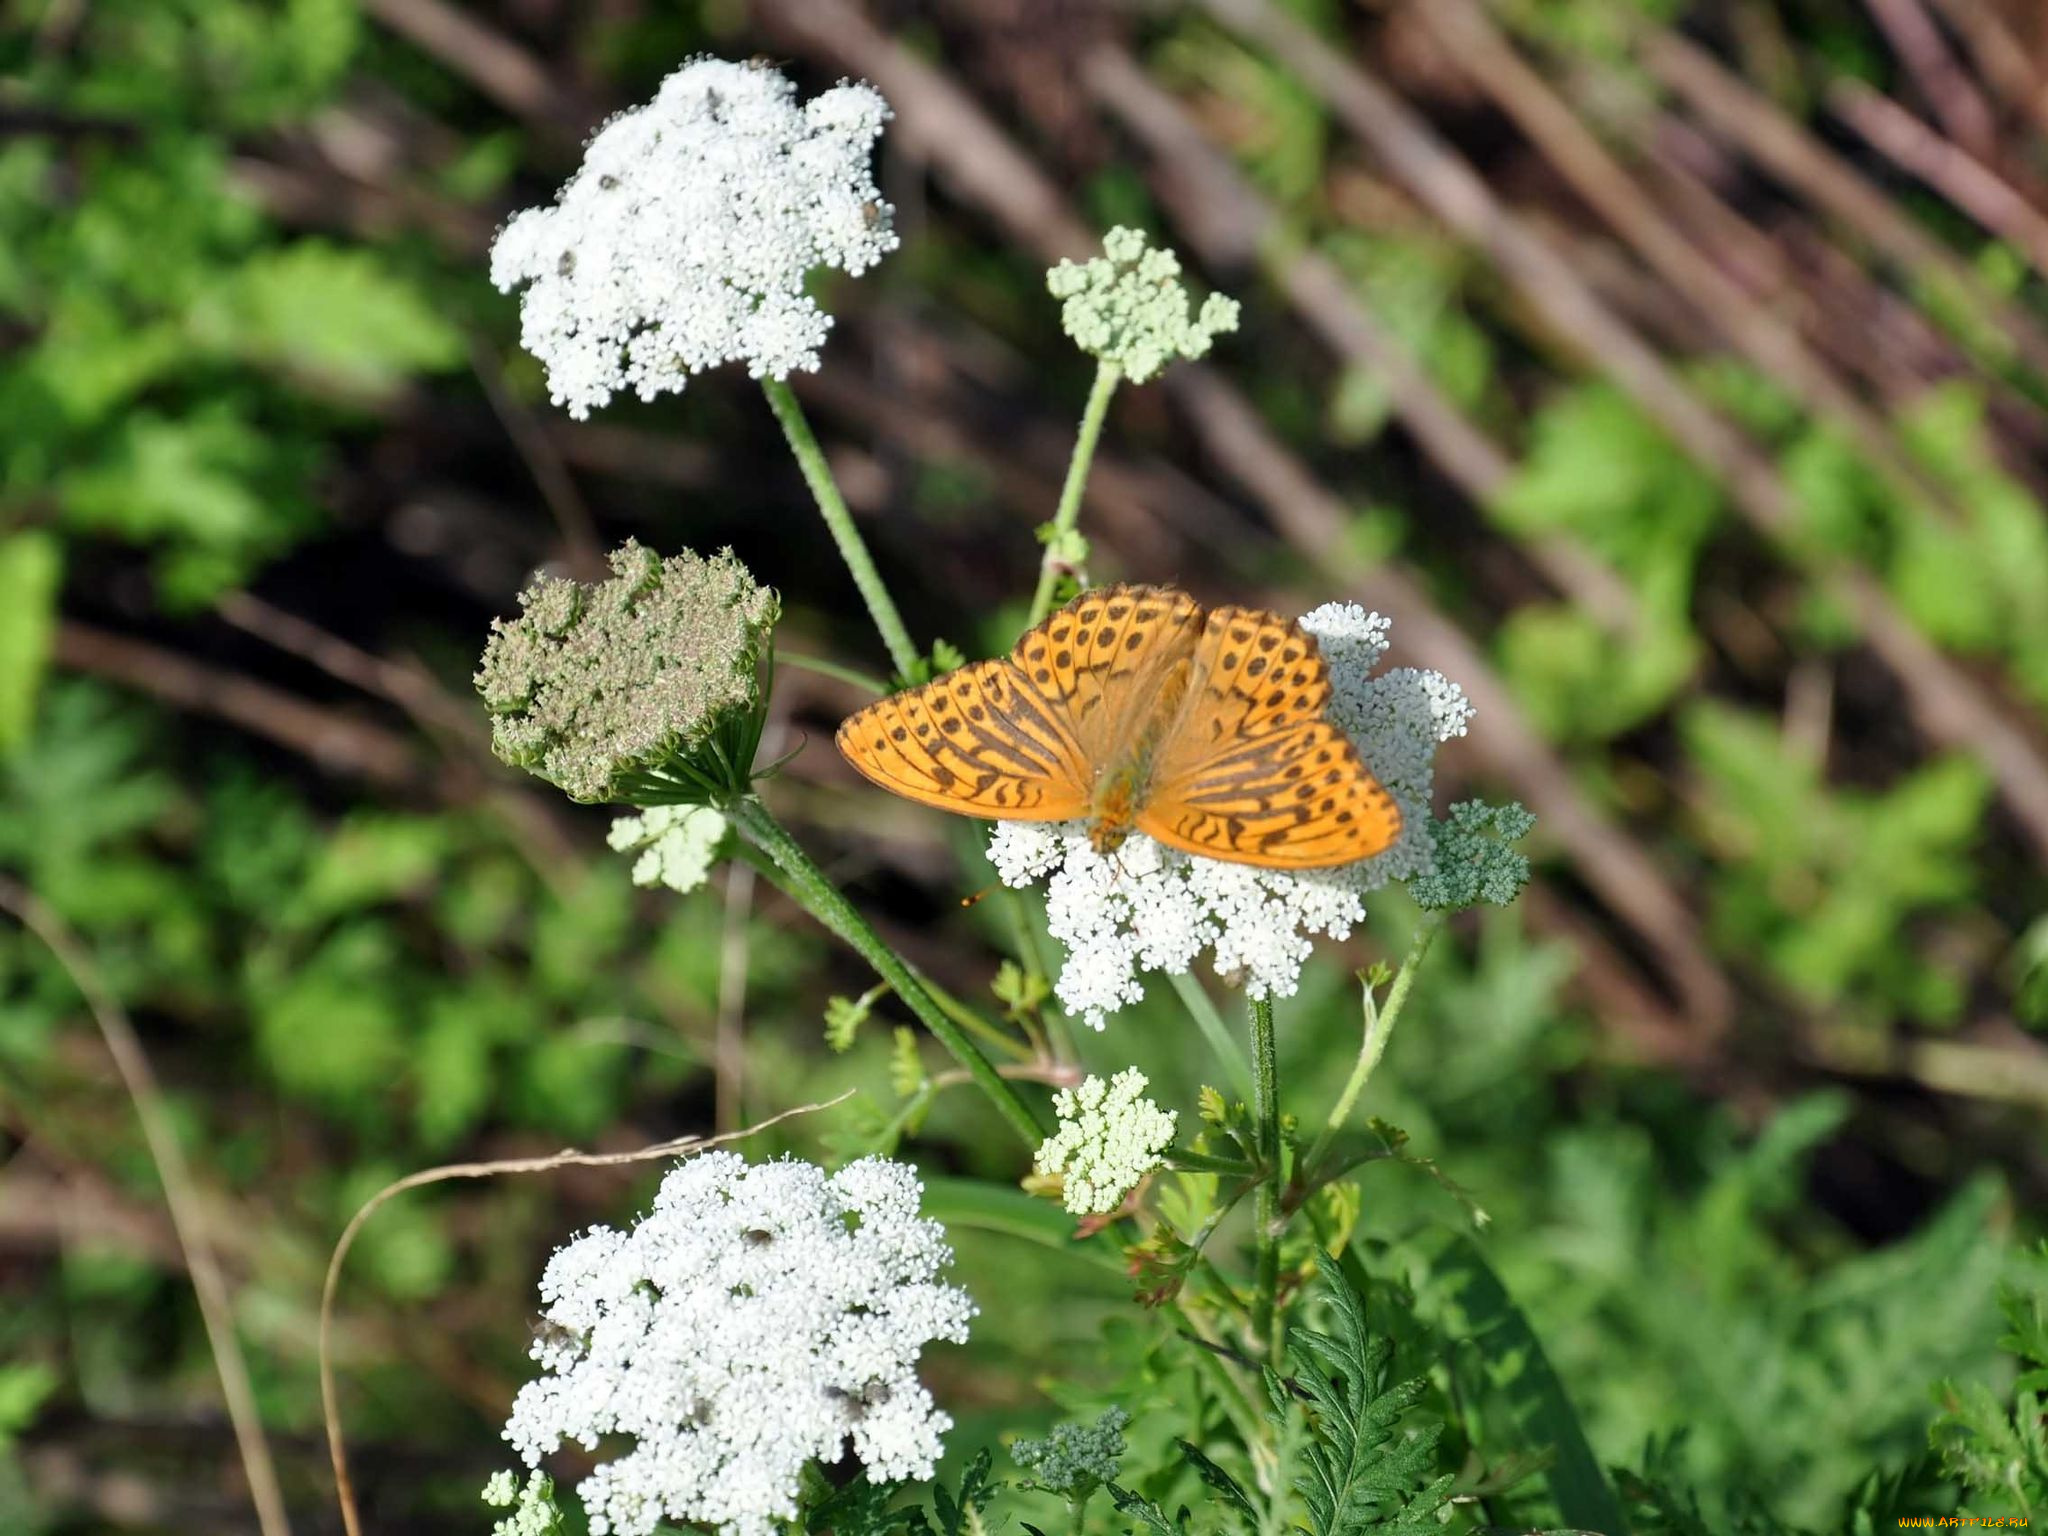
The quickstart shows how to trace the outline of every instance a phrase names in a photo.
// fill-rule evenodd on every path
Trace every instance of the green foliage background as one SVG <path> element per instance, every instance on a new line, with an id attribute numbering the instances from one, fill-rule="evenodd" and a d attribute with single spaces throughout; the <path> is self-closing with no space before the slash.
<path id="1" fill-rule="evenodd" d="M 553 411 L 482 260 L 492 229 L 567 173 L 582 134 L 695 50 L 775 56 L 812 86 L 853 67 L 767 5 L 473 5 L 467 13 L 540 66 L 548 94 L 519 96 L 488 52 L 436 46 L 397 0 L 0 0 L 0 868 L 74 929 L 144 1036 L 215 1219 L 260 1400 L 306 1529 L 330 1529 L 312 1348 L 320 1277 L 336 1233 L 386 1180 L 432 1161 L 652 1141 L 862 1087 L 863 1100 L 765 1137 L 758 1152 L 862 1145 L 900 1103 L 887 1002 L 833 1054 L 822 1021 L 868 978 L 784 903 L 735 880 L 680 900 L 633 890 L 596 814 L 542 798 L 491 764 L 466 673 L 528 571 L 631 534 L 658 548 L 732 546 L 785 595 L 788 651 L 881 666 L 759 401 L 734 377 L 575 427 Z M 1794 392 L 1638 296 L 1687 384 L 1752 435 L 1792 492 L 1793 550 L 1766 550 L 1630 391 L 1528 316 L 1495 268 L 1398 194 L 1301 77 L 1195 9 L 1130 19 L 1085 6 L 1021 33 L 996 5 L 872 6 L 900 49 L 945 71 L 1073 193 L 1087 218 L 1175 230 L 1184 213 L 1078 88 L 1032 77 L 1112 37 L 1192 111 L 1277 216 L 1280 252 L 1322 256 L 1456 407 L 1511 450 L 1509 483 L 1475 505 L 1414 451 L 1383 378 L 1306 343 L 1272 267 L 1203 274 L 1248 305 L 1219 362 L 1351 513 L 1346 557 L 1406 569 L 1466 632 L 1590 804 L 1670 878 L 1734 1002 L 1720 1028 L 1688 1016 L 1637 934 L 1587 886 L 1574 845 L 1538 830 L 1539 892 L 1439 945 L 1371 1100 L 1493 1216 L 1462 1264 L 1437 1248 L 1457 1205 L 1398 1164 L 1367 1170 L 1349 1256 L 1366 1302 L 1446 1340 L 1534 1337 L 1641 1530 L 1844 1528 L 1881 1478 L 1906 1508 L 1999 1507 L 2002 1470 L 2036 1456 L 2043 1348 L 2029 1260 L 2048 1186 L 2048 878 L 1979 753 L 1929 746 L 1819 570 L 1851 561 L 2041 749 L 2048 686 L 2048 540 L 2037 433 L 2047 389 L 1984 306 L 2041 311 L 2040 276 L 1930 191 L 1873 164 L 1888 197 L 1975 275 L 1963 295 L 1881 275 L 1944 352 L 1941 373 L 1877 408 L 1944 508 L 1905 494 Z M 64 971 L 11 922 L 0 946 L 0 1530 L 27 1533 L 246 1529 L 210 1359 L 133 1116 Z M 894 146 L 883 163 L 906 248 L 831 300 L 842 316 L 811 402 L 913 628 L 984 655 L 1014 634 L 1085 374 L 1060 334 L 1039 271 L 975 198 Z M 507 1181 L 407 1197 L 367 1229 L 350 1268 L 340 1339 L 350 1421 L 378 1531 L 469 1529 L 523 1359 L 535 1277 L 554 1243 L 645 1198 L 651 1173 Z M 1022 1171 L 977 1104 L 939 1093 L 913 1142 L 985 1316 L 929 1373 L 966 1449 L 1120 1402 L 1163 1511 L 1198 1489 L 1165 1428 L 1191 1385 L 1189 1353 L 1134 1322 L 1123 1275 L 960 1191 Z M 959 908 L 990 876 L 969 835 L 851 788 L 825 741 L 856 693 L 785 666 L 779 748 L 805 747 L 772 792 L 918 962 L 960 995 L 1016 1006 L 1052 955 L 1036 913 L 1008 897 Z M 1163 389 L 1125 399 L 1109 429 L 1118 484 L 1089 507 L 1097 572 L 1299 609 L 1346 594 L 1258 513 Z M 1627 43 L 1641 25 L 1687 24 L 1808 122 L 1825 78 L 1848 70 L 1913 99 L 1868 12 L 1846 0 L 1720 7 L 1562 0 L 1496 11 L 1554 76 L 1648 89 Z M 1385 65 L 1518 205 L 1552 192 L 1537 158 L 1376 8 L 1288 5 L 1327 39 Z M 1355 965 L 1402 952 L 1414 914 L 1393 898 L 1282 1007 L 1289 1093 L 1327 1103 L 1356 1049 Z M 1094 1068 L 1139 1064 L 1168 1106 L 1227 1076 L 1159 986 L 1080 1049 Z M 1628 634 L 1533 573 L 1561 541 L 1627 598 Z M 1454 1364 L 1425 1390 L 1476 1393 L 1510 1424 L 1539 1409 Z M 1924 1458 L 1930 1430 L 1993 1491 L 1973 1494 Z M 2037 136 L 2011 122 L 2013 177 L 2048 176 Z M 1511 796 L 1454 744 L 1448 779 Z"/>

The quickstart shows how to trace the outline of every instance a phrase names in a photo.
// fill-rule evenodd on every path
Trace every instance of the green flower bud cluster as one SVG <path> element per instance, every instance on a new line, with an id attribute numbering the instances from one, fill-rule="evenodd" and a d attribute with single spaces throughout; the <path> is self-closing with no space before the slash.
<path id="1" fill-rule="evenodd" d="M 1439 910 L 1464 908 L 1484 902 L 1504 906 L 1512 902 L 1528 882 L 1531 872 L 1528 858 L 1511 845 L 1532 830 L 1536 817 L 1518 804 L 1493 806 L 1481 801 L 1465 801 L 1452 806 L 1445 817 L 1431 824 L 1434 853 L 1433 870 L 1410 879 L 1409 892 L 1422 907 Z"/>
<path id="2" fill-rule="evenodd" d="M 1033 1472 L 1035 1485 L 1047 1491 L 1074 1500 L 1084 1499 L 1097 1488 L 1115 1480 L 1127 1446 L 1122 1430 L 1130 1423 L 1130 1415 L 1120 1407 L 1110 1407 L 1092 1425 L 1060 1424 L 1043 1440 L 1019 1440 L 1011 1450 L 1018 1464 Z"/>
<path id="3" fill-rule="evenodd" d="M 475 682 L 493 716 L 494 749 L 502 759 L 547 779 L 578 801 L 636 804 L 720 804 L 746 793 L 765 711 L 772 664 L 772 631 L 780 610 L 775 592 L 758 585 L 729 550 L 708 559 L 687 552 L 665 560 L 631 541 L 609 555 L 613 578 L 593 584 L 542 576 L 521 595 L 519 616 L 495 621 Z"/>
<path id="4" fill-rule="evenodd" d="M 1119 226 L 1105 235 L 1103 256 L 1081 264 L 1065 260 L 1048 272 L 1048 290 L 1063 302 L 1062 327 L 1084 352 L 1116 367 L 1131 381 L 1142 384 L 1177 359 L 1198 359 L 1208 353 L 1215 335 L 1236 330 L 1240 308 L 1235 300 L 1212 292 L 1193 313 L 1190 297 L 1182 283 L 1180 258 L 1169 248 L 1149 248 L 1144 232 Z"/>

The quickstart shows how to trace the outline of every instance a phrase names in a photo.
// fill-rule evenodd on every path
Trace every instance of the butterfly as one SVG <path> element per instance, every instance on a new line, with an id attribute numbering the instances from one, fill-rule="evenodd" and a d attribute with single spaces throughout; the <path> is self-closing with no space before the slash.
<path id="1" fill-rule="evenodd" d="M 1089 591 L 1022 636 L 1008 658 L 977 662 L 866 707 L 844 721 L 836 736 L 840 751 L 861 774 L 894 794 L 941 809 L 987 819 L 1085 820 L 1093 848 L 1108 855 L 1135 830 L 1188 853 L 1275 869 L 1305 869 L 1349 863 L 1384 851 L 1400 833 L 1400 812 L 1344 734 L 1325 715 L 1333 686 L 1316 640 L 1291 619 L 1235 605 L 1205 610 L 1185 593 L 1168 587 L 1119 585 Z"/>

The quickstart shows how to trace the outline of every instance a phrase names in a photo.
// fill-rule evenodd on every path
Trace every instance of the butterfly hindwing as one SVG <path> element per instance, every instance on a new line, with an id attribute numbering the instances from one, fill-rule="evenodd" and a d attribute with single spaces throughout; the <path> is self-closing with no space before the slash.
<path id="1" fill-rule="evenodd" d="M 1391 798 L 1366 768 L 1351 742 L 1324 716 L 1332 689 L 1319 646 L 1299 625 L 1262 611 L 1226 607 L 1212 611 L 1194 655 L 1190 689 L 1168 734 L 1160 743 L 1145 795 L 1136 812 L 1136 827 L 1159 841 L 1189 852 L 1276 868 L 1313 868 L 1352 862 L 1383 851 L 1398 835 L 1401 817 Z"/>
<path id="2" fill-rule="evenodd" d="M 972 663 L 927 684 L 876 702 L 845 720 L 836 741 L 847 761 L 881 787 L 918 802 L 969 815 L 1018 820 L 1065 820 L 1087 815 L 1091 770 L 1060 701 L 1037 687 L 1008 659 Z"/>

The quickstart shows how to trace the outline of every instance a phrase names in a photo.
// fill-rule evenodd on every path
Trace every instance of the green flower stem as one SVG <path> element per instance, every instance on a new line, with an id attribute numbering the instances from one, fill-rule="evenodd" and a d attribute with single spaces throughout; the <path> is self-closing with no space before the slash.
<path id="1" fill-rule="evenodd" d="M 844 666 L 826 659 L 787 651 L 777 651 L 777 665 L 794 667 L 846 683 L 878 698 L 892 692 L 887 682 L 858 669 Z"/>
<path id="2" fill-rule="evenodd" d="M 1191 973 L 1171 973 L 1169 979 L 1188 1012 L 1210 1045 L 1228 1079 L 1231 1090 L 1242 1099 L 1250 1099 L 1253 1094 L 1252 1079 L 1243 1051 L 1223 1020 L 1213 1001 Z"/>
<path id="3" fill-rule="evenodd" d="M 1259 1445 L 1266 1432 L 1263 1414 L 1231 1372 L 1226 1362 L 1226 1355 L 1232 1354 L 1214 1334 L 1209 1319 L 1196 1309 L 1182 1304 L 1181 1313 L 1188 1334 L 1198 1343 L 1191 1353 L 1197 1374 L 1203 1377 L 1248 1447 Z M 1221 1284 L 1219 1276 L 1219 1286 L 1225 1296 L 1233 1295 L 1227 1284 Z"/>
<path id="4" fill-rule="evenodd" d="M 984 1092 L 1032 1154 L 1047 1135 L 1033 1113 L 967 1034 L 932 998 L 911 968 L 891 949 L 757 798 L 748 796 L 726 811 L 736 826 L 772 862 L 775 882 L 820 922 L 861 954 Z"/>
<path id="5" fill-rule="evenodd" d="M 1172 1150 L 1165 1155 L 1165 1165 L 1178 1170 L 1213 1173 L 1233 1177 L 1245 1177 L 1259 1174 L 1260 1169 L 1239 1159 L 1222 1157 L 1190 1150 Z"/>
<path id="6" fill-rule="evenodd" d="M 784 381 L 764 377 L 761 385 L 840 553 L 863 598 L 899 677 L 911 677 L 920 657 L 846 505 L 795 394 Z"/>
<path id="7" fill-rule="evenodd" d="M 1100 361 L 1082 420 L 1051 529 L 1026 627 L 1035 626 L 1049 615 L 1057 576 L 1055 559 L 1061 540 L 1076 527 L 1088 475 L 1112 398 L 1123 374 L 1116 362 Z"/>
<path id="8" fill-rule="evenodd" d="M 944 989 L 931 979 L 913 968 L 913 972 L 933 1002 L 959 1025 L 1020 1062 L 1031 1060 L 1034 1053 L 1028 1045 L 1006 1034 L 996 1025 Z"/>
<path id="9" fill-rule="evenodd" d="M 1283 1175 L 1279 1125 L 1277 1056 L 1272 1000 L 1249 999 L 1254 1095 L 1254 1126 L 1260 1155 L 1266 1166 L 1257 1189 L 1254 1220 L 1257 1258 L 1254 1322 L 1260 1338 L 1267 1343 L 1274 1369 L 1281 1368 L 1283 1323 L 1276 1306 L 1281 1222 L 1279 1200 Z"/>
<path id="10" fill-rule="evenodd" d="M 1365 1027 L 1360 1050 L 1350 1077 L 1305 1159 L 1303 1164 L 1312 1171 L 1331 1140 L 1346 1122 L 1383 1055 L 1395 1025 L 1411 991 L 1417 971 L 1442 926 L 1445 914 L 1427 910 L 1422 917 L 1383 1006 L 1375 1002 L 1369 984 L 1364 992 Z"/>

